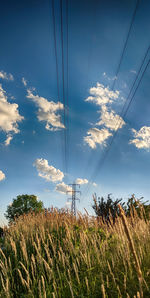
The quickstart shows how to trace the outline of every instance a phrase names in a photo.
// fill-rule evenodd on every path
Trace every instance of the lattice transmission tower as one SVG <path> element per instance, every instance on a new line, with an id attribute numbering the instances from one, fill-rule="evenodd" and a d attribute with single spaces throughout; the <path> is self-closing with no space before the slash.
<path id="1" fill-rule="evenodd" d="M 67 199 L 69 200 L 67 201 L 71 200 L 72 201 L 71 206 L 71 212 L 75 217 L 76 215 L 76 201 L 79 200 L 80 202 L 80 199 L 76 197 L 76 194 L 79 193 L 81 194 L 81 191 L 76 190 L 76 186 L 79 186 L 80 189 L 80 184 L 72 183 L 74 184 L 69 184 L 72 188 L 72 190 L 71 191 L 67 191 L 67 193 L 72 193 L 72 197 Z"/>

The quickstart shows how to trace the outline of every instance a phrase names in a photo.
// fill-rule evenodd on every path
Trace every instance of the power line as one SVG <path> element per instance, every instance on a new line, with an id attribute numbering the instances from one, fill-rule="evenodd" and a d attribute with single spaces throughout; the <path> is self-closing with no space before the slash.
<path id="1" fill-rule="evenodd" d="M 59 102 L 59 109 L 60 107 L 60 96 L 59 81 L 60 83 L 59 76 L 58 59 L 57 47 L 56 32 L 56 23 L 55 18 L 56 20 L 55 15 L 55 4 L 54 6 L 55 0 L 52 0 L 52 12 L 53 28 L 54 44 L 55 58 L 56 70 L 57 86 L 57 94 Z M 61 142 L 62 154 L 64 160 L 64 154 L 65 156 L 64 150 L 63 137 L 62 130 L 60 133 Z M 65 169 L 64 163 L 63 166 Z"/>
<path id="2" fill-rule="evenodd" d="M 66 96 L 67 112 L 67 128 L 69 129 L 69 106 L 68 91 L 68 76 L 69 78 L 68 71 L 68 41 L 69 37 L 68 32 L 68 0 L 66 0 L 66 49 L 67 49 L 66 53 L 67 51 L 66 55 L 67 53 L 66 57 L 67 55 L 66 64 L 67 65 L 66 68 L 67 68 L 66 75 Z"/>
<path id="3" fill-rule="evenodd" d="M 69 141 L 69 98 L 68 94 L 69 90 L 68 92 L 69 86 L 69 33 L 68 16 L 68 0 L 66 0 L 66 106 L 67 110 L 66 108 L 67 115 L 65 116 L 67 116 L 66 123 L 67 132 L 66 130 L 67 137 L 66 135 L 67 151 L 67 169 L 68 171 L 68 166 L 69 154 L 70 150 L 69 152 L 69 144 L 70 146 Z"/>
<path id="4" fill-rule="evenodd" d="M 56 69 L 57 81 L 57 85 L 58 99 L 58 101 L 60 97 L 59 86 L 59 78 L 58 65 L 58 61 L 57 50 L 56 35 L 56 30 L 55 17 L 54 2 L 54 0 L 52 0 L 52 11 L 53 27 L 54 43 L 55 53 Z"/>
<path id="5" fill-rule="evenodd" d="M 93 174 L 91 180 L 90 178 L 90 182 L 95 179 L 100 168 L 103 164 L 111 148 L 113 142 L 118 132 L 118 130 L 122 121 L 121 119 L 119 123 L 119 124 L 112 138 L 110 143 L 105 152 L 104 158 L 100 160 L 96 168 L 94 173 Z M 134 92 L 124 112 L 122 118 L 123 120 L 126 115 L 132 102 L 135 95 L 143 78 L 146 71 L 149 65 L 150 61 L 150 59 L 149 59 L 144 69 L 140 79 Z M 127 99 L 128 99 L 131 93 L 131 90 L 133 90 L 133 88 L 139 76 L 139 74 L 145 61 L 147 55 L 149 50 L 149 47 L 142 62 L 141 66 L 134 82 L 130 91 Z M 90 187 L 89 185 L 87 192 L 88 192 Z M 122 111 L 124 110 L 125 104 L 124 106 Z"/>
<path id="6" fill-rule="evenodd" d="M 145 54 L 140 67 L 137 74 L 135 79 L 133 83 L 127 98 L 123 107 L 122 112 L 121 110 L 121 115 L 120 116 L 122 117 L 126 103 L 128 100 L 131 94 L 138 79 L 143 66 L 145 62 L 147 56 L 150 49 L 150 46 L 149 46 Z"/>
<path id="7" fill-rule="evenodd" d="M 90 78 L 90 77 L 89 73 L 90 75 L 91 66 L 91 62 L 93 54 L 93 48 L 94 36 L 93 31 L 92 29 L 91 34 L 92 32 L 91 41 L 89 40 L 88 58 L 87 65 L 87 82 L 89 82 Z M 99 12 L 99 7 L 98 7 L 100 3 L 100 1 L 98 0 L 96 0 L 95 6 L 94 4 L 93 7 L 92 11 L 90 15 L 92 16 L 92 24 L 93 26 L 89 26 L 92 28 L 93 27 L 95 31 L 96 30 L 98 17 L 97 16 L 98 10 Z"/>
<path id="8" fill-rule="evenodd" d="M 63 11 L 62 4 L 62 0 L 60 0 L 60 4 L 61 18 L 61 46 L 62 62 L 62 79 L 63 91 L 63 95 L 64 111 L 64 126 L 66 126 L 66 114 L 65 116 L 66 112 L 65 110 L 66 108 L 65 91 L 64 73 L 64 45 L 63 30 Z"/>
<path id="9" fill-rule="evenodd" d="M 147 69 L 149 65 L 150 61 L 150 58 L 148 61 L 148 63 L 147 63 L 142 75 L 138 84 L 132 97 L 131 98 L 129 103 L 125 111 L 124 116 L 124 118 L 127 113 L 131 104 L 137 90 L 140 84 Z"/>
<path id="10" fill-rule="evenodd" d="M 115 87 L 116 82 L 118 74 L 119 73 L 122 62 L 125 52 L 129 38 L 132 28 L 135 18 L 138 7 L 140 0 L 137 0 L 136 4 L 132 17 L 129 28 L 128 32 L 124 45 L 121 55 L 117 69 L 115 76 L 115 81 L 114 79 L 113 84 L 111 90 L 113 91 Z M 89 165 L 92 158 L 93 154 L 91 154 L 90 158 L 89 156 L 89 161 L 88 163 Z"/>
<path id="11" fill-rule="evenodd" d="M 115 78 L 116 76 L 116 78 L 113 82 L 112 88 L 110 89 L 114 90 L 117 78 L 118 74 L 119 73 L 122 62 L 124 55 L 127 45 L 129 38 L 132 28 L 135 18 L 138 6 L 140 1 L 138 0 L 137 1 L 133 15 L 131 21 L 128 32 L 127 36 L 123 49 L 119 62 L 116 73 Z"/>
<path id="12" fill-rule="evenodd" d="M 147 50 L 141 63 L 140 67 L 133 83 L 129 93 L 126 99 L 121 112 L 120 115 L 121 118 L 124 118 L 125 117 L 125 113 L 127 113 L 126 110 L 124 114 L 124 112 L 126 104 L 130 96 L 131 95 L 135 85 L 138 79 L 143 66 L 145 62 L 147 56 L 150 49 L 150 45 Z M 121 124 L 122 124 L 122 119 L 120 119 L 119 121 L 118 119 L 118 124 L 116 124 L 115 129 L 114 128 L 115 132 L 112 139 L 111 143 L 112 143 L 117 134 L 118 130 L 119 129 Z M 130 104 L 131 104 L 131 99 L 128 105 L 128 109 Z"/>
<path id="13" fill-rule="evenodd" d="M 63 92 L 63 96 L 64 112 L 64 137 L 65 153 L 65 157 L 66 173 L 67 171 L 67 139 L 66 128 L 67 130 L 66 125 L 66 106 L 65 91 L 65 87 L 64 70 L 64 46 L 63 29 L 63 11 L 62 0 L 60 0 L 60 6 L 61 22 L 61 46 L 62 62 L 62 78 Z"/>

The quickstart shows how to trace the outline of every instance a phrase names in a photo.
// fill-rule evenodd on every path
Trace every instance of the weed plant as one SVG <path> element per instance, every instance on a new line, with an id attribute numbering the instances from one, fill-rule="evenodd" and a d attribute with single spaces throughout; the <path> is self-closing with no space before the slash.
<path id="1" fill-rule="evenodd" d="M 14 297 L 18 298 L 29 297 L 44 297 L 61 298 L 78 297 L 82 298 L 86 297 L 110 297 L 114 298 L 119 297 L 150 297 L 150 221 L 146 221 L 144 218 L 139 218 L 135 212 L 130 218 L 126 218 L 120 205 L 121 217 L 118 217 L 115 223 L 106 224 L 94 217 L 78 214 L 77 219 L 69 213 L 64 212 L 60 213 L 53 209 L 46 214 L 42 213 L 37 215 L 31 214 L 22 216 L 12 225 L 5 232 L 5 237 L 1 240 L 0 257 L 0 297 Z"/>

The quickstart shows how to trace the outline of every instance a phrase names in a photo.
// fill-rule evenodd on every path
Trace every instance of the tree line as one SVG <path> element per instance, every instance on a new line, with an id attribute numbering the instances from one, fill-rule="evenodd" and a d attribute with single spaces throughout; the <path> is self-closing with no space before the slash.
<path id="1" fill-rule="evenodd" d="M 116 219 L 120 214 L 118 204 L 120 204 L 126 215 L 126 216 L 130 216 L 132 214 L 136 211 L 139 217 L 143 214 L 147 220 L 149 218 L 150 210 L 150 204 L 146 204 L 149 202 L 143 202 L 143 197 L 139 199 L 136 198 L 134 194 L 128 199 L 126 203 L 121 201 L 123 200 L 121 199 L 115 199 L 114 201 L 110 194 L 108 194 L 107 198 L 102 197 L 98 197 L 95 195 L 97 194 L 93 195 L 93 203 L 92 207 L 94 211 L 96 216 L 106 223 L 110 223 L 112 220 L 114 224 Z M 38 200 L 37 196 L 33 195 L 29 195 L 25 194 L 26 195 L 19 195 L 15 198 L 13 199 L 12 203 L 7 206 L 7 209 L 5 214 L 4 214 L 9 224 L 13 223 L 18 217 L 24 214 L 31 213 L 32 211 L 35 215 L 36 214 L 45 210 L 42 200 Z M 4 235 L 3 234 L 3 230 L 4 229 L 0 228 L 0 236 Z"/>

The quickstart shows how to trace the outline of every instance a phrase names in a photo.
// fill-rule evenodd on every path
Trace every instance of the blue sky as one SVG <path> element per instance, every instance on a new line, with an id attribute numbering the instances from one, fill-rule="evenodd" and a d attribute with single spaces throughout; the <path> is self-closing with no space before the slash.
<path id="1" fill-rule="evenodd" d="M 85 208 L 92 214 L 92 194 L 96 192 L 98 196 L 105 195 L 112 193 L 115 198 L 120 197 L 127 198 L 134 193 L 139 197 L 144 196 L 145 200 L 150 199 L 149 180 L 150 156 L 150 106 L 149 102 L 150 94 L 149 80 L 150 70 L 148 66 L 128 112 L 123 120 L 119 118 L 124 103 L 129 93 L 149 44 L 150 21 L 149 19 L 150 5 L 149 1 L 143 0 L 139 4 L 123 58 L 117 78 L 115 76 L 136 4 L 136 1 L 126 0 L 81 1 L 68 0 L 68 81 L 69 125 L 64 129 L 64 118 L 61 43 L 61 25 L 60 2 L 55 0 L 55 12 L 60 98 L 58 98 L 55 51 L 54 44 L 52 12 L 52 2 L 47 0 L 43 1 L 13 1 L 7 0 L 1 4 L 0 17 L 0 36 L 1 40 L 0 55 L 0 176 L 0 223 L 5 222 L 4 213 L 14 197 L 20 194 L 36 194 L 44 203 L 45 207 L 53 206 L 64 207 L 66 203 L 67 197 L 63 192 L 70 189 L 68 184 L 76 181 L 81 184 L 81 200 L 77 207 L 81 212 Z M 66 1 L 63 0 L 64 67 L 65 89 L 65 96 L 67 92 L 66 25 Z M 98 164 L 105 154 L 116 128 L 120 120 L 121 126 L 104 163 L 97 171 L 97 175 L 93 175 Z M 65 130 L 67 138 L 67 162 L 68 166 L 66 169 L 64 153 L 65 149 L 64 140 Z M 148 52 L 143 70 L 150 56 Z M 115 89 L 111 89 L 115 79 Z"/>

